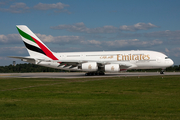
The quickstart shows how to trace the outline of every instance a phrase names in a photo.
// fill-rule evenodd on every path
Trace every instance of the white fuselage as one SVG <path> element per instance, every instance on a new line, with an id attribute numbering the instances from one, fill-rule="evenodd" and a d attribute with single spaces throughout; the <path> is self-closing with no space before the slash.
<path id="1" fill-rule="evenodd" d="M 121 70 L 128 69 L 153 69 L 160 68 L 165 69 L 163 68 L 169 67 L 173 65 L 173 61 L 164 54 L 159 52 L 153 51 L 136 50 L 138 51 L 131 50 L 133 51 L 112 51 L 94 52 L 74 52 L 58 53 L 54 53 L 54 54 L 59 60 L 60 61 L 75 61 L 80 63 L 84 61 L 101 63 L 108 64 L 118 64 L 121 66 Z M 71 68 L 71 66 L 67 66 L 67 68 L 65 65 L 59 66 L 59 63 L 55 61 L 51 62 L 40 62 L 39 65 L 41 65 L 58 69 L 71 70 L 76 70 L 83 71 L 80 69 L 77 68 L 79 67 L 75 67 Z"/>
<path id="2" fill-rule="evenodd" d="M 25 45 L 30 56 L 22 57 L 15 56 L 11 56 L 11 58 L 15 58 L 20 59 L 23 61 L 35 64 L 53 68 L 66 70 L 81 71 L 85 71 L 90 72 L 87 74 L 104 74 L 104 72 L 118 72 L 123 70 L 134 69 L 153 69 L 160 68 L 164 69 L 173 65 L 173 61 L 165 55 L 163 53 L 152 51 L 139 50 L 135 51 L 113 51 L 91 52 L 76 52 L 56 53 L 52 52 L 31 30 L 25 25 L 18 25 L 16 26 Z"/>

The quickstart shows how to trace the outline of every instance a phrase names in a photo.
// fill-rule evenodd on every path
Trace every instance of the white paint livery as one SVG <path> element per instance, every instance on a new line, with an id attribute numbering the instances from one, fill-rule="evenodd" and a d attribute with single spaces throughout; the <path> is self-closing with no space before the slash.
<path id="1" fill-rule="evenodd" d="M 123 70 L 134 69 L 153 69 L 160 68 L 164 69 L 173 65 L 173 61 L 164 54 L 159 52 L 153 51 L 142 50 L 122 51 L 112 51 L 92 52 L 70 52 L 56 53 L 49 51 L 58 59 L 54 60 L 53 59 L 48 57 L 47 52 L 46 55 L 45 55 L 36 51 L 30 50 L 28 47 L 27 49 L 30 55 L 31 56 L 26 57 L 13 57 L 13 56 L 10 58 L 15 58 L 20 59 L 27 62 L 35 64 L 53 68 L 67 70 L 78 71 L 97 72 L 118 72 Z M 17 26 L 17 28 L 36 39 L 38 41 L 43 45 L 47 47 L 28 27 L 24 25 L 19 25 L 21 26 Z M 39 47 L 37 48 L 41 49 L 41 46 L 31 41 L 30 41 L 21 35 L 23 41 L 32 46 Z M 45 52 L 46 51 L 42 49 L 42 51 L 44 51 Z"/>

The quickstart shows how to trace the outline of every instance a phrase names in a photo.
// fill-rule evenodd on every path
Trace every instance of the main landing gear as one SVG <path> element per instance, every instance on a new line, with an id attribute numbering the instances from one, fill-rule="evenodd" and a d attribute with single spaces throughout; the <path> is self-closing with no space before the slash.
<path id="1" fill-rule="evenodd" d="M 164 74 L 164 70 L 162 69 L 160 73 L 160 74 Z"/>
<path id="2" fill-rule="evenodd" d="M 84 74 L 86 75 L 84 76 L 88 76 L 101 75 L 105 75 L 105 73 L 103 72 L 89 72 Z"/>

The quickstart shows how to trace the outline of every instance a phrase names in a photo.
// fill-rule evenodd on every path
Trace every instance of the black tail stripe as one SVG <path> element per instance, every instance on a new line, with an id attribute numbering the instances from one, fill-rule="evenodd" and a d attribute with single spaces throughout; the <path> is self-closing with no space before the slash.
<path id="1" fill-rule="evenodd" d="M 23 41 L 27 49 L 40 53 L 46 55 L 40 48 L 33 46 Z"/>

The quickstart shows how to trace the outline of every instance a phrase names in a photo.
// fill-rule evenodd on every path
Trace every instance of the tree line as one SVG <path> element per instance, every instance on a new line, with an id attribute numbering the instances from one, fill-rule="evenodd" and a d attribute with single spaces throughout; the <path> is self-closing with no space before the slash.
<path id="1" fill-rule="evenodd" d="M 26 63 L 22 64 L 18 64 L 15 66 L 11 65 L 7 66 L 0 66 L 0 73 L 16 73 L 31 72 L 63 72 L 62 70 L 50 68 L 48 67 L 39 66 L 34 64 Z"/>
<path id="2" fill-rule="evenodd" d="M 15 66 L 11 65 L 7 66 L 0 66 L 0 73 L 16 73 L 31 72 L 70 72 L 68 71 L 57 69 L 46 67 L 41 66 L 33 64 L 27 63 L 23 63 L 25 64 L 18 64 Z M 146 69 L 148 70 L 144 69 L 146 70 L 127 70 L 130 72 L 154 72 L 161 71 L 161 69 Z M 179 65 L 174 65 L 174 66 L 166 68 L 166 70 L 164 71 L 171 72 L 176 71 L 180 71 L 180 65 L 178 66 Z"/>

